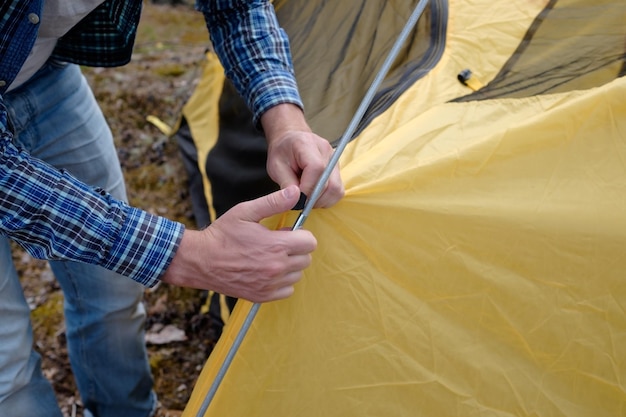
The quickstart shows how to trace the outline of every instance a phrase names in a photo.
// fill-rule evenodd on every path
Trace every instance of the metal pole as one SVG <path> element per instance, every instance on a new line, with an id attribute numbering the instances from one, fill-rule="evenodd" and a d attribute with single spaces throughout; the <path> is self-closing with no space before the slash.
<path id="1" fill-rule="evenodd" d="M 348 127 L 342 136 L 327 166 L 320 177 L 314 189 L 294 224 L 292 230 L 298 229 L 302 227 L 320 196 L 343 151 L 349 142 L 364 114 L 398 54 L 401 48 L 423 12 L 429 0 L 420 0 L 416 6 L 381 67 L 354 115 Z M 260 307 L 260 303 L 254 303 L 249 311 L 224 360 L 198 412 L 196 417 L 204 417 L 204 416 L 232 361 L 252 323 Z"/>

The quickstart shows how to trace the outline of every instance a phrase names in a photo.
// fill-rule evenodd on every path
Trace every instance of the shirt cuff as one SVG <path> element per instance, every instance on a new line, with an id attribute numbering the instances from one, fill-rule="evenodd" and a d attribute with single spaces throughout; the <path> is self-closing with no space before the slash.
<path id="1" fill-rule="evenodd" d="M 126 217 L 117 239 L 113 244 L 107 257 L 107 262 L 101 266 L 126 276 L 148 287 L 154 286 L 169 266 L 177 250 L 183 235 L 184 227 L 181 223 L 175 222 L 162 217 L 152 215 L 144 211 L 128 206 Z"/>
<path id="2" fill-rule="evenodd" d="M 288 103 L 294 104 L 303 109 L 304 107 L 299 94 L 297 84 L 293 76 L 290 72 L 275 72 L 272 77 L 259 77 L 255 80 L 252 80 L 249 89 L 250 93 L 248 103 L 253 113 L 253 122 L 256 127 L 260 129 L 260 118 L 265 112 L 276 105 Z"/>

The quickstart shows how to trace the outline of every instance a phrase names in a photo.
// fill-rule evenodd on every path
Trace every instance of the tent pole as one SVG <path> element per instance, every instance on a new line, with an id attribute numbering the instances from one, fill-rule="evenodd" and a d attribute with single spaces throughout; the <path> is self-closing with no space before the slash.
<path id="1" fill-rule="evenodd" d="M 424 11 L 429 0 L 420 0 L 413 11 L 366 93 L 346 130 L 342 136 L 327 166 L 320 177 L 311 195 L 307 200 L 305 206 L 293 225 L 292 231 L 302 227 L 320 196 L 327 182 L 343 151 L 350 140 L 369 105 L 392 65 L 406 40 Z M 196 417 L 204 417 L 204 416 L 232 361 L 252 323 L 260 307 L 260 303 L 254 303 L 249 311 L 224 360 L 198 412 Z"/>
<path id="2" fill-rule="evenodd" d="M 320 177 L 311 195 L 308 199 L 302 211 L 298 217 L 293 227 L 293 230 L 301 228 L 324 189 L 329 178 L 343 151 L 351 139 L 362 118 L 387 74 L 411 31 L 412 31 L 425 8 L 429 0 L 420 0 L 395 42 L 393 46 L 375 77 L 366 93 L 346 130 L 343 134 L 327 166 Z"/>

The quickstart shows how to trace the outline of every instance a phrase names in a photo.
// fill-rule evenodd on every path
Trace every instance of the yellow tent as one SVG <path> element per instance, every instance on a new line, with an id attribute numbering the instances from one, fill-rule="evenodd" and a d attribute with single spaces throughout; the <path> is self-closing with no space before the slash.
<path id="1" fill-rule="evenodd" d="M 626 2 L 595 0 L 464 0 L 433 0 L 340 161 L 347 192 L 345 199 L 329 210 L 314 210 L 304 226 L 318 237 L 319 247 L 293 298 L 262 305 L 206 412 L 201 412 L 205 397 L 251 306 L 239 301 L 195 387 L 183 416 L 325 416 L 443 416 L 626 416 L 626 76 Z M 312 126 L 331 140 L 338 138 L 416 1 L 358 1 L 286 0 L 275 2 L 279 18 L 291 36 L 297 74 Z M 204 168 L 225 126 L 220 114 L 236 100 L 223 94 L 219 107 L 200 86 L 184 112 L 197 146 L 210 209 L 218 199 L 242 198 L 215 194 L 215 182 Z M 219 95 L 223 78 L 212 57 L 204 81 Z M 297 212 L 269 221 L 269 225 L 293 224 Z"/>

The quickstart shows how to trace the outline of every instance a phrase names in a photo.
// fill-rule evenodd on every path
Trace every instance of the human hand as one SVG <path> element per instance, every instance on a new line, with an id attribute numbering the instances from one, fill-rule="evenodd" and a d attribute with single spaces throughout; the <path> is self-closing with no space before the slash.
<path id="1" fill-rule="evenodd" d="M 284 189 L 254 200 L 238 204 L 202 231 L 186 230 L 178 250 L 170 266 L 162 277 L 162 281 L 174 285 L 213 290 L 222 294 L 255 302 L 264 302 L 286 298 L 294 293 L 294 285 L 301 279 L 302 271 L 311 263 L 311 252 L 316 248 L 317 242 L 312 234 L 305 230 L 269 230 L 258 223 L 263 219 L 287 211 L 295 205 L 299 197 L 299 189 L 295 186 L 290 186 Z"/>
<path id="2" fill-rule="evenodd" d="M 282 189 L 292 185 L 298 185 L 303 193 L 310 197 L 313 190 L 334 152 L 328 141 L 313 133 L 305 122 L 303 114 L 299 107 L 291 104 L 281 104 L 270 109 L 262 116 L 261 120 L 268 142 L 268 150 L 267 171 L 269 175 Z M 316 202 L 315 207 L 330 207 L 339 201 L 344 195 L 344 188 L 337 165 L 333 170 L 321 194 Z"/>

